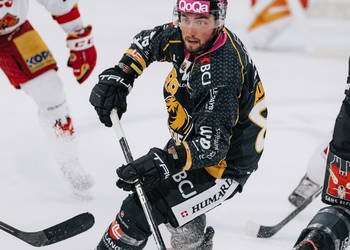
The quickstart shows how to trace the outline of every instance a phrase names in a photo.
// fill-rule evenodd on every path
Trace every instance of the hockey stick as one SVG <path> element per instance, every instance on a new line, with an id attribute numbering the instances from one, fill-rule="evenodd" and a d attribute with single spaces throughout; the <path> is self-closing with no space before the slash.
<path id="1" fill-rule="evenodd" d="M 86 231 L 91 228 L 94 224 L 94 216 L 89 213 L 82 213 L 72 218 L 51 227 L 40 231 L 34 232 L 25 232 L 17 229 L 5 223 L 0 221 L 0 229 L 12 235 L 33 246 L 38 247 L 46 246 L 69 238 L 79 234 Z"/>
<path id="2" fill-rule="evenodd" d="M 153 219 L 151 211 L 151 207 L 142 187 L 142 185 L 138 179 L 135 183 L 135 188 L 141 204 L 146 218 L 150 227 L 153 236 L 158 249 L 161 250 L 166 250 L 166 248 L 158 227 Z M 133 159 L 130 148 L 129 147 L 123 130 L 121 126 L 119 118 L 115 109 L 111 113 L 111 117 L 115 131 L 119 140 L 120 145 L 127 163 L 130 163 Z"/>
<path id="3" fill-rule="evenodd" d="M 317 197 L 319 196 L 322 190 L 322 185 L 314 194 L 306 199 L 302 205 L 294 209 L 288 216 L 278 223 L 276 225 L 270 226 L 259 225 L 251 221 L 248 221 L 246 225 L 246 233 L 254 237 L 263 238 L 267 238 L 271 237 L 275 234 L 289 222 L 294 218 L 306 207 Z"/>

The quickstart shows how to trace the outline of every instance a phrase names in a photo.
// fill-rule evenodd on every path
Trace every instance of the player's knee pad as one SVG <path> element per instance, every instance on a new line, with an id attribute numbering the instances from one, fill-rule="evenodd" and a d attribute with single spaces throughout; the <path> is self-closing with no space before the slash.
<path id="1" fill-rule="evenodd" d="M 319 250 L 341 250 L 345 249 L 348 245 L 350 229 L 350 210 L 342 206 L 335 205 L 323 208 L 315 215 L 309 224 L 306 229 L 304 229 L 298 239 L 297 243 L 307 240 L 310 241 L 316 241 L 312 242 L 317 246 Z"/>
<path id="2" fill-rule="evenodd" d="M 168 229 L 171 234 L 171 246 L 176 250 L 208 250 L 212 249 L 212 239 L 214 232 L 211 227 L 212 232 L 207 232 L 211 234 L 206 237 L 205 227 L 206 229 L 206 218 L 204 213 L 186 224 L 180 227 L 176 228 L 173 227 L 168 224 L 166 225 Z"/>
<path id="3" fill-rule="evenodd" d="M 101 240 L 96 248 L 96 250 L 139 250 L 143 249 L 147 242 L 147 240 L 136 240 L 135 238 L 131 237 L 121 229 L 120 222 L 119 223 L 117 218 L 109 227 L 105 233 L 104 234 Z"/>
<path id="4" fill-rule="evenodd" d="M 146 219 L 135 194 L 128 196 L 123 202 L 120 211 L 117 215 L 115 221 L 109 226 L 97 248 L 97 250 L 114 249 L 118 250 L 121 249 L 134 249 L 136 250 L 143 249 L 147 242 L 147 240 L 151 233 Z"/>

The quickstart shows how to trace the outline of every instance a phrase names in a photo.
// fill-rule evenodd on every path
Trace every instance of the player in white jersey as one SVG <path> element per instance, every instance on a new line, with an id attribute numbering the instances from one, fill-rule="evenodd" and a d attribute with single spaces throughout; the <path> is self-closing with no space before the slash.
<path id="1" fill-rule="evenodd" d="M 271 42 L 289 26 L 292 22 L 292 12 L 293 8 L 290 5 L 289 0 L 251 0 L 251 7 L 254 12 L 254 16 L 253 20 L 249 23 L 247 29 L 250 39 L 250 41 L 253 47 L 261 49 L 267 48 Z M 298 8 L 304 10 L 308 9 L 309 1 L 311 0 L 290 0 L 296 2 Z"/>
<path id="2" fill-rule="evenodd" d="M 63 88 L 63 83 L 57 73 L 56 61 L 48 48 L 39 35 L 26 18 L 28 12 L 29 0 L 0 0 L 0 67 L 14 87 L 22 90 L 31 97 L 37 105 L 40 124 L 48 138 L 56 160 L 64 176 L 76 194 L 85 194 L 93 184 L 93 180 L 80 165 L 77 152 L 74 128 Z M 52 15 L 53 19 L 58 22 L 67 35 L 67 46 L 70 51 L 68 66 L 72 68 L 74 76 L 81 85 L 91 73 L 96 63 L 96 52 L 91 35 L 92 27 L 88 26 L 84 27 L 77 4 L 78 0 L 38 0 Z"/>
<path id="3" fill-rule="evenodd" d="M 289 0 L 251 0 L 251 5 L 252 9 L 255 13 L 253 20 L 249 23 L 248 30 L 251 44 L 256 48 L 261 49 L 267 48 L 271 42 L 289 26 L 292 22 L 292 13 L 293 9 Z M 321 146 L 315 149 L 307 165 L 307 169 L 305 174 L 301 179 L 299 183 L 289 196 L 288 199 L 293 205 L 300 206 L 305 200 L 316 192 L 323 183 L 323 174 L 325 170 L 325 166 L 328 141 L 325 141 Z M 293 0 L 301 9 L 306 10 L 309 6 L 311 0 Z"/>

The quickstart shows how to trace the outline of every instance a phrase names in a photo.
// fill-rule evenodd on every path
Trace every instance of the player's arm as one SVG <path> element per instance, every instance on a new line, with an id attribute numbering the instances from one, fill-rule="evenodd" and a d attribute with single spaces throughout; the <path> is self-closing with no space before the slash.
<path id="1" fill-rule="evenodd" d="M 199 85 L 191 86 L 193 90 L 192 97 L 196 105 L 193 113 L 193 119 L 195 126 L 195 136 L 190 140 L 175 144 L 170 141 L 165 150 L 157 148 L 152 148 L 147 154 L 131 163 L 118 168 L 117 173 L 120 178 L 117 183 L 117 186 L 125 190 L 129 191 L 133 189 L 132 181 L 136 179 L 141 179 L 145 190 L 151 189 L 160 182 L 169 178 L 174 174 L 183 171 L 190 171 L 195 169 L 204 168 L 215 178 L 221 178 L 226 167 L 226 158 L 229 151 L 231 153 L 230 143 L 233 137 L 239 138 L 237 142 L 237 150 L 233 153 L 237 153 L 237 164 L 243 165 L 244 164 L 256 166 L 262 151 L 262 147 L 258 153 L 255 149 L 259 134 L 264 135 L 264 131 L 247 117 L 241 120 L 238 119 L 240 113 L 254 112 L 254 107 L 260 108 L 258 104 L 264 99 L 261 98 L 255 103 L 256 97 L 262 97 L 260 94 L 256 96 L 256 92 L 262 93 L 258 89 L 258 84 L 253 85 L 247 82 L 251 80 L 243 80 L 241 68 L 239 67 L 235 76 L 238 84 L 234 85 L 229 79 L 218 75 L 216 80 L 212 78 L 213 82 L 218 81 L 218 83 L 211 86 L 202 86 L 201 74 L 198 74 L 196 81 Z M 259 78 L 257 74 L 251 74 L 253 79 L 260 83 Z M 241 130 L 232 131 L 234 126 L 240 126 Z M 253 149 L 254 153 L 249 152 L 245 154 L 246 149 Z M 247 75 L 245 71 L 243 75 Z"/>
<path id="2" fill-rule="evenodd" d="M 203 87 L 200 89 L 194 90 L 193 99 L 198 104 L 193 115 L 194 132 L 195 136 L 191 140 L 182 142 L 180 147 L 179 145 L 176 151 L 185 150 L 186 154 L 183 170 L 191 170 L 205 167 L 216 166 L 221 164 L 225 164 L 225 160 L 230 144 L 230 140 L 232 136 L 232 130 L 236 123 L 238 117 L 239 103 L 238 97 L 239 93 L 239 89 L 234 89 L 231 84 L 226 86 L 224 82 L 223 85 L 211 88 Z"/>
<path id="3" fill-rule="evenodd" d="M 77 30 L 81 30 L 84 26 L 78 7 L 78 0 L 68 0 L 64 1 L 60 0 L 36 0 L 46 8 L 48 12 L 50 12 L 54 20 L 56 20 L 67 34 L 72 33 Z"/>
<path id="4" fill-rule="evenodd" d="M 97 56 L 93 41 L 92 32 L 92 25 L 84 26 L 78 7 L 78 0 L 36 0 L 40 3 L 50 12 L 54 20 L 60 25 L 67 35 L 67 46 L 70 50 L 70 54 L 67 65 L 73 69 L 73 73 L 76 79 L 79 83 L 83 83 L 89 76 L 95 67 Z"/>
<path id="5" fill-rule="evenodd" d="M 335 125 L 334 127 L 333 138 L 330 144 L 330 150 L 340 157 L 344 159 L 350 159 L 350 132 L 349 134 L 350 128 L 350 90 L 346 90 L 346 96 L 344 100 L 343 101 L 340 111 L 336 119 Z M 349 85 L 350 83 L 350 78 L 349 80 Z"/>
<path id="6" fill-rule="evenodd" d="M 169 23 L 150 30 L 144 30 L 135 36 L 131 45 L 125 52 L 117 65 L 102 72 L 99 76 L 99 82 L 93 89 L 90 96 L 90 102 L 95 108 L 98 114 L 100 121 L 108 127 L 112 126 L 112 123 L 110 119 L 110 112 L 113 108 L 117 108 L 119 117 L 126 111 L 127 105 L 126 98 L 133 87 L 134 80 L 143 73 L 143 72 L 153 61 L 171 61 L 169 49 L 173 47 L 168 45 L 169 41 L 175 38 L 181 38 L 177 29 L 172 27 Z"/>
<path id="7" fill-rule="evenodd" d="M 186 149 L 187 155 L 186 162 L 184 170 L 213 167 L 207 170 L 217 178 L 221 178 L 228 161 L 232 162 L 244 171 L 243 174 L 257 168 L 257 163 L 261 155 L 263 147 L 265 132 L 265 125 L 267 112 L 264 100 L 264 92 L 258 75 L 253 64 L 248 64 L 244 69 L 245 73 L 243 79 L 240 67 L 235 70 L 236 85 L 219 85 L 215 88 L 209 89 L 202 88 L 204 92 L 200 91 L 193 95 L 199 99 L 195 102 L 202 104 L 197 106 L 193 116 L 195 136 L 192 140 L 183 143 Z M 239 79 L 242 79 L 245 83 L 241 84 Z M 220 79 L 226 79 L 221 76 Z"/>
<path id="8" fill-rule="evenodd" d="M 173 41 L 181 42 L 181 36 L 177 28 L 176 28 L 171 24 L 165 24 L 154 28 L 149 30 L 144 30 L 139 33 L 134 37 L 131 45 L 125 52 L 118 65 L 121 68 L 127 68 L 128 71 L 131 71 L 135 78 L 142 74 L 143 70 L 150 65 L 153 61 L 171 61 L 173 55 L 179 53 L 176 53 L 171 45 Z"/>

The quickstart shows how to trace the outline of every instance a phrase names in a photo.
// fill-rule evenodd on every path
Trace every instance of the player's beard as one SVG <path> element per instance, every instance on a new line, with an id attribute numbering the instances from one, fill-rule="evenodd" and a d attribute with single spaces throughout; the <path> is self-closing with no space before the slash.
<path id="1" fill-rule="evenodd" d="M 185 42 L 184 43 L 186 51 L 193 55 L 199 55 L 205 52 L 210 49 L 210 48 L 214 43 L 216 40 L 218 36 L 218 29 L 214 29 L 209 39 L 204 42 L 206 43 L 203 43 L 198 39 L 191 37 L 188 36 L 184 38 Z M 198 43 L 198 46 L 196 46 L 188 45 L 186 41 L 187 39 L 194 40 Z"/>

